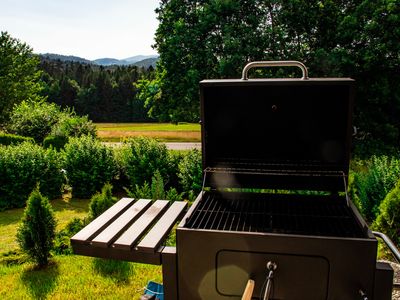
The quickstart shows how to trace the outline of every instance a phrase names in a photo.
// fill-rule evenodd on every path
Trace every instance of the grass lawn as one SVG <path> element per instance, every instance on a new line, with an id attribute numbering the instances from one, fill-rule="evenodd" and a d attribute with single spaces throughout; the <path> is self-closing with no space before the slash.
<path id="1" fill-rule="evenodd" d="M 105 141 L 120 141 L 126 137 L 145 136 L 152 137 L 164 142 L 200 142 L 200 125 L 193 123 L 180 123 L 176 125 L 169 123 L 95 123 L 98 131 L 98 137 Z"/>
<path id="2" fill-rule="evenodd" d="M 149 280 L 162 282 L 161 267 L 117 261 L 112 261 L 74 255 L 58 255 L 53 257 L 52 263 L 48 268 L 41 270 L 36 270 L 32 263 L 14 264 L 7 264 L 1 261 L 1 257 L 3 253 L 18 249 L 15 237 L 19 221 L 23 213 L 23 209 L 12 209 L 0 213 L 0 294 L 0 299 L 91 299 L 99 298 L 104 299 L 138 299 Z M 67 199 L 59 199 L 51 201 L 58 224 L 57 230 L 62 229 L 73 217 L 83 217 L 87 215 L 89 200 Z"/>

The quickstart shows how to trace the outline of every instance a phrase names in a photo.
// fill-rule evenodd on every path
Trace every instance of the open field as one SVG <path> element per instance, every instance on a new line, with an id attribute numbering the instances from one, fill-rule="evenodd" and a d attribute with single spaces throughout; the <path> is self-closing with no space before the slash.
<path id="1" fill-rule="evenodd" d="M 156 266 L 108 260 L 72 255 L 57 255 L 53 257 L 52 262 L 46 269 L 36 270 L 31 263 L 26 262 L 21 264 L 17 263 L 8 264 L 2 261 L 6 252 L 18 250 L 15 237 L 19 223 L 23 213 L 23 209 L 11 209 L 0 213 L 0 299 L 125 299 L 139 299 L 149 279 L 158 282 L 162 281 L 161 267 Z M 59 199 L 51 201 L 58 224 L 57 230 L 62 229 L 74 217 L 83 217 L 87 215 L 89 200 L 73 199 Z"/>
<path id="2" fill-rule="evenodd" d="M 177 125 L 168 123 L 96 123 L 98 133 L 98 137 L 105 141 L 109 141 L 114 142 L 123 140 L 125 138 L 140 136 L 146 136 L 158 139 L 159 141 L 168 142 L 199 142 L 201 138 L 200 135 L 200 125 L 192 123 L 181 123 Z"/>

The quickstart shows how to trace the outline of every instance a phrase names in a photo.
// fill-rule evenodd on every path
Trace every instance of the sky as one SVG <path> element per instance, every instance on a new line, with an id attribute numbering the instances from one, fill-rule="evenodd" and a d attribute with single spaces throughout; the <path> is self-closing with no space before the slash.
<path id="1" fill-rule="evenodd" d="M 154 35 L 158 25 L 155 10 L 159 4 L 159 0 L 0 0 L 0 31 L 6 31 L 13 37 L 25 42 L 33 49 L 34 53 L 52 53 L 77 56 L 92 60 L 104 57 L 122 59 L 137 55 L 145 55 L 158 54 L 151 47 L 154 43 Z"/>

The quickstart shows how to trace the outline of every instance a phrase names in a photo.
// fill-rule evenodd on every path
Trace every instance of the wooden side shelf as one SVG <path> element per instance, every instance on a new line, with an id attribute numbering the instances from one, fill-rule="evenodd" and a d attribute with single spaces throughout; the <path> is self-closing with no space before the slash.
<path id="1" fill-rule="evenodd" d="M 130 198 L 123 198 L 115 204 L 85 227 L 71 238 L 71 243 L 75 254 L 97 257 L 130 261 L 161 265 L 161 255 L 164 248 L 162 245 L 174 225 L 182 216 L 187 206 L 186 202 L 181 201 L 173 202 L 170 206 L 170 202 L 166 200 L 159 200 L 152 202 L 152 200 L 144 199 L 135 200 Z"/>

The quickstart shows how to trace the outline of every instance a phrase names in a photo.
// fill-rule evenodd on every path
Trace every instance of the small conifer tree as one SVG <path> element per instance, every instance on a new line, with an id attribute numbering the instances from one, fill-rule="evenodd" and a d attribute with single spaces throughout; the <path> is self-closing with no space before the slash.
<path id="1" fill-rule="evenodd" d="M 39 190 L 39 186 L 37 186 L 30 195 L 28 199 L 26 208 L 23 215 L 21 224 L 17 232 L 17 240 L 22 250 L 28 254 L 37 264 L 40 267 L 48 265 L 48 259 L 50 256 L 50 250 L 52 249 L 55 236 L 55 232 L 56 222 L 52 208 L 47 198 L 42 196 Z"/>
<path id="2" fill-rule="evenodd" d="M 116 202 L 116 200 L 112 195 L 112 185 L 108 183 L 106 183 L 103 187 L 101 193 L 98 193 L 94 195 L 91 199 L 89 206 L 89 218 L 92 220 L 96 218 L 100 215 L 110 207 Z"/>

